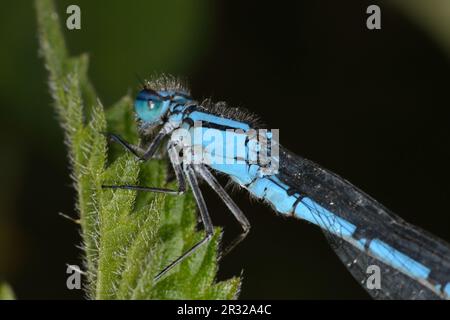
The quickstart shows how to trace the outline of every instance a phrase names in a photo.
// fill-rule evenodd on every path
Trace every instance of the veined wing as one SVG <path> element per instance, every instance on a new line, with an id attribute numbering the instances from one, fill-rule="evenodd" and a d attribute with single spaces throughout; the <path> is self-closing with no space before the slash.
<path id="1" fill-rule="evenodd" d="M 309 216 L 308 220 L 320 226 L 337 254 L 353 275 L 367 290 L 374 298 L 407 299 L 450 299 L 450 248 L 448 244 L 423 230 L 408 223 L 389 211 L 376 201 L 342 178 L 310 161 L 294 154 L 280 146 L 280 165 L 278 179 L 291 188 L 289 192 L 301 195 L 294 214 L 301 218 Z M 365 282 L 367 277 L 371 275 L 367 268 L 373 265 L 378 266 L 381 273 L 380 289 L 369 289 Z"/>

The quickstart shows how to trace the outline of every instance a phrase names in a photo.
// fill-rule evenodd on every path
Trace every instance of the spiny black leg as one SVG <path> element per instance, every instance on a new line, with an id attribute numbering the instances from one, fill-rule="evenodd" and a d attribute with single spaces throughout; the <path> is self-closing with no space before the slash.
<path id="1" fill-rule="evenodd" d="M 243 213 L 220 184 L 217 180 L 205 166 L 197 166 L 196 170 L 209 185 L 218 195 L 226 205 L 240 224 L 243 230 L 243 232 L 239 235 L 227 246 L 223 252 L 222 256 L 224 256 L 234 249 L 241 241 L 245 239 L 250 230 L 251 225 Z"/>
<path id="2" fill-rule="evenodd" d="M 118 189 L 122 189 L 142 191 L 161 193 L 169 194 L 174 195 L 180 195 L 184 194 L 186 190 L 186 186 L 185 179 L 183 171 L 182 166 L 179 160 L 179 156 L 174 145 L 169 144 L 168 149 L 169 158 L 172 164 L 176 177 L 178 184 L 178 190 L 167 189 L 165 188 L 150 187 L 131 185 L 103 185 L 102 188 Z"/>
<path id="3" fill-rule="evenodd" d="M 156 281 L 169 272 L 170 270 L 192 254 L 199 248 L 206 243 L 212 238 L 214 230 L 203 196 L 198 185 L 198 182 L 194 170 L 190 164 L 185 170 L 187 177 L 189 183 L 194 195 L 205 230 L 206 234 L 204 238 L 183 254 L 162 270 L 155 278 Z"/>
<path id="4" fill-rule="evenodd" d="M 235 238 L 234 239 L 223 251 L 221 257 L 222 258 L 224 257 L 229 253 L 239 244 L 245 239 L 248 234 L 250 230 L 251 229 L 247 229 L 245 230 Z"/>
<path id="5" fill-rule="evenodd" d="M 138 146 L 133 145 L 128 142 L 122 138 L 118 135 L 109 133 L 105 133 L 110 140 L 118 143 L 128 151 L 135 155 L 138 159 L 145 161 L 149 160 L 155 153 L 158 148 L 161 144 L 164 138 L 169 132 L 168 127 L 164 126 L 158 133 L 146 150 Z"/>
<path id="6" fill-rule="evenodd" d="M 143 155 L 142 154 L 141 160 L 146 161 L 151 158 L 152 158 L 158 148 L 161 144 L 163 140 L 163 138 L 167 135 L 167 131 L 164 126 L 149 145 L 149 146 Z"/>
<path id="7" fill-rule="evenodd" d="M 110 141 L 115 142 L 119 144 L 125 149 L 135 155 L 137 158 L 142 159 L 141 155 L 139 154 L 143 154 L 146 152 L 141 147 L 131 144 L 118 135 L 110 133 L 105 133 L 105 134 L 108 138 Z"/>

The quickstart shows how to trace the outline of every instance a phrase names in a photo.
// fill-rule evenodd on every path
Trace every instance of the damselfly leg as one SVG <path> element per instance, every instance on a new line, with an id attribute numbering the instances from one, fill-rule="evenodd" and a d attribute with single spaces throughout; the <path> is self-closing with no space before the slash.
<path id="1" fill-rule="evenodd" d="M 199 210 L 200 216 L 204 226 L 205 232 L 205 237 L 200 241 L 166 267 L 155 277 L 155 280 L 158 280 L 173 268 L 196 251 L 199 248 L 204 244 L 208 242 L 212 237 L 214 232 L 214 228 L 204 199 L 200 189 L 198 185 L 198 181 L 194 170 L 192 165 L 186 165 L 185 171 L 189 184 L 191 188 Z"/>
<path id="2" fill-rule="evenodd" d="M 102 188 L 133 190 L 151 192 L 162 193 L 174 195 L 181 195 L 185 193 L 186 189 L 186 184 L 182 166 L 179 160 L 179 157 L 175 146 L 169 143 L 168 150 L 169 158 L 174 170 L 178 185 L 178 190 L 167 189 L 165 188 L 151 187 L 131 185 L 103 185 Z"/>
<path id="3" fill-rule="evenodd" d="M 225 249 L 222 256 L 224 256 L 234 249 L 248 234 L 251 226 L 247 218 L 225 190 L 220 184 L 217 180 L 205 166 L 197 166 L 196 169 L 197 171 L 213 190 L 222 200 L 226 205 L 236 219 L 240 224 L 243 230 L 243 232 L 236 237 Z"/>
<path id="4" fill-rule="evenodd" d="M 131 144 L 118 135 L 110 133 L 104 133 L 111 141 L 119 144 L 125 149 L 133 154 L 138 158 L 143 161 L 147 161 L 154 155 L 158 148 L 161 144 L 165 136 L 167 136 L 167 128 L 163 127 L 149 145 L 146 149 L 144 149 L 138 146 Z"/>
<path id="5" fill-rule="evenodd" d="M 104 133 L 107 138 L 112 142 L 118 143 L 120 145 L 126 150 L 136 156 L 138 158 L 142 160 L 141 155 L 145 153 L 145 150 L 139 146 L 138 146 L 131 144 L 125 140 L 120 136 L 116 134 L 108 133 Z"/>

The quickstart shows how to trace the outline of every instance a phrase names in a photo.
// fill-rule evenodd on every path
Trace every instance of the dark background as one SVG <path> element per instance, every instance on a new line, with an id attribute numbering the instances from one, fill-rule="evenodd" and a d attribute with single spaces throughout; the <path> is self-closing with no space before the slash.
<path id="1" fill-rule="evenodd" d="M 270 128 L 279 128 L 282 144 L 299 154 L 317 162 L 351 181 L 408 221 L 450 241 L 450 215 L 448 209 L 450 170 L 449 85 L 450 29 L 445 27 L 450 10 L 447 0 L 419 1 L 301 1 L 264 3 L 258 1 L 57 1 L 61 19 L 65 21 L 65 8 L 70 4 L 79 4 L 82 12 L 82 31 L 64 31 L 72 55 L 87 51 L 91 58 L 90 75 L 104 104 L 109 105 L 128 92 L 137 90 L 136 72 L 143 77 L 159 72 L 181 75 L 189 79 L 194 96 L 226 100 L 231 106 L 243 106 L 260 115 Z M 58 211 L 74 216 L 74 197 L 62 135 L 54 115 L 46 82 L 47 75 L 38 54 L 35 16 L 32 1 L 9 1 L 0 13 L 0 35 L 3 43 L 0 52 L 1 153 L 0 206 L 0 278 L 9 281 L 20 299 L 81 298 L 83 293 L 66 289 L 66 263 L 80 264 L 79 235 L 76 226 L 57 215 Z M 319 230 L 304 222 L 278 217 L 266 206 L 251 200 L 244 191 L 232 195 L 252 223 L 252 231 L 246 241 L 234 250 L 221 264 L 220 277 L 225 278 L 245 271 L 241 298 L 368 298 L 329 247 Z M 228 211 L 206 190 L 214 222 L 226 226 L 227 235 L 235 235 L 239 230 Z M 382 11 L 382 30 L 370 31 L 366 28 L 366 7 L 371 4 L 379 4 Z"/>

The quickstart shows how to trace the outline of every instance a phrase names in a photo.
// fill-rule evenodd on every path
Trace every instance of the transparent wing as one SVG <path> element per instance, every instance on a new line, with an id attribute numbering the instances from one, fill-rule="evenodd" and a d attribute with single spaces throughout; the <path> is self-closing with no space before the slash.
<path id="1" fill-rule="evenodd" d="M 291 188 L 290 192 L 295 192 L 304 197 L 301 202 L 322 229 L 334 250 L 355 278 L 374 298 L 383 299 L 448 299 L 450 288 L 450 246 L 436 237 L 406 222 L 389 211 L 376 201 L 342 178 L 310 161 L 296 155 L 281 147 L 280 152 L 280 168 L 277 177 L 284 183 Z M 367 268 L 374 265 L 379 267 L 381 278 L 380 289 L 368 289 L 367 282 L 372 273 Z M 356 228 L 349 231 L 347 222 Z"/>
<path id="2" fill-rule="evenodd" d="M 442 296 L 431 290 L 417 281 L 413 281 L 410 277 L 375 258 L 365 253 L 346 241 L 334 235 L 324 231 L 325 235 L 336 253 L 353 276 L 368 293 L 375 299 L 392 299 L 431 300 L 442 299 Z M 368 273 L 369 267 L 374 265 L 379 267 L 381 277 L 380 288 L 373 287 L 369 287 L 370 277 L 372 273 Z"/>

